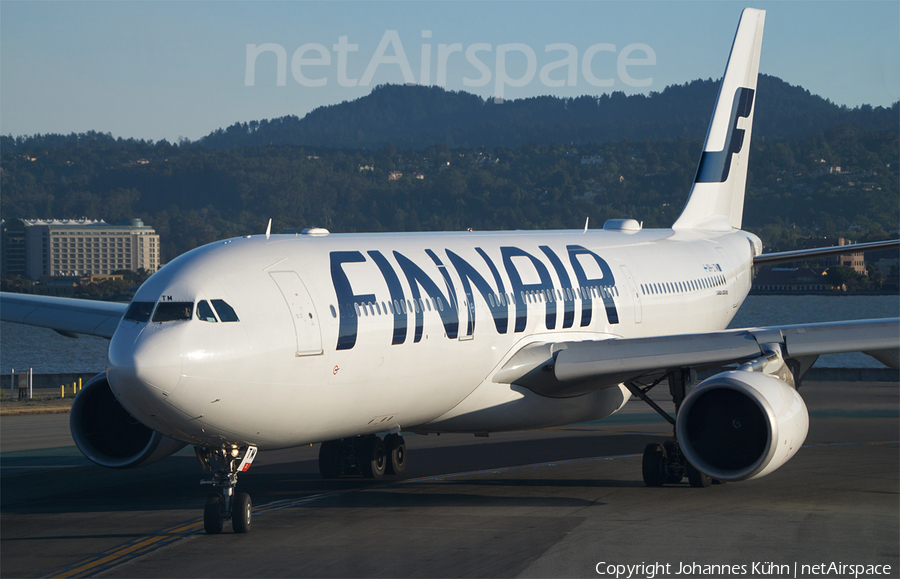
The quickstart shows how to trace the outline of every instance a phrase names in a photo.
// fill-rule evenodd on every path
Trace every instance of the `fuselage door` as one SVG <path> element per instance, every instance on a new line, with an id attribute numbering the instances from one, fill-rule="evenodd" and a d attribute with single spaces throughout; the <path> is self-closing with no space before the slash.
<path id="1" fill-rule="evenodd" d="M 474 336 L 475 314 L 475 303 L 473 293 L 463 294 L 462 302 L 459 308 L 459 326 L 458 339 L 461 341 L 472 340 Z"/>
<path id="2" fill-rule="evenodd" d="M 280 289 L 290 313 L 294 325 L 296 340 L 296 356 L 318 355 L 323 353 L 321 331 L 312 300 L 306 287 L 298 275 L 291 271 L 283 271 L 279 272 L 270 272 L 270 275 Z"/>
<path id="3" fill-rule="evenodd" d="M 720 247 L 716 247 L 716 249 L 722 258 L 723 262 L 721 265 L 723 269 L 724 276 L 728 282 L 725 289 L 732 295 L 733 310 L 739 308 L 741 304 L 736 289 L 737 284 L 731 282 L 734 281 L 728 279 L 730 273 L 732 278 L 736 277 L 737 272 L 732 273 L 732 262 L 731 258 L 724 248 Z"/>

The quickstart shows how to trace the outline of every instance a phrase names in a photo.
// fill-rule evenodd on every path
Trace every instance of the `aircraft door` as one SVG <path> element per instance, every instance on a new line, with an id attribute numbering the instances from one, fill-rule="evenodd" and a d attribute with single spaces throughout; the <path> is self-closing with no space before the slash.
<path id="1" fill-rule="evenodd" d="M 620 267 L 627 281 L 627 285 L 632 297 L 632 301 L 634 312 L 634 320 L 635 324 L 640 324 L 642 321 L 642 307 L 639 289 L 633 277 L 628 269 L 625 265 L 621 265 Z"/>
<path id="2" fill-rule="evenodd" d="M 473 339 L 474 324 L 476 312 L 475 311 L 475 303 L 473 293 L 464 294 L 463 302 L 459 308 L 459 325 L 458 340 L 464 341 Z"/>
<path id="3" fill-rule="evenodd" d="M 723 273 L 727 275 L 732 269 L 732 262 L 730 257 L 722 247 L 716 247 L 716 249 L 722 258 L 723 260 L 722 266 L 724 271 Z M 736 284 L 730 282 L 726 287 L 732 296 L 733 309 L 739 308 L 740 303 L 736 289 Z M 736 270 L 733 275 L 736 275 Z"/>
<path id="4" fill-rule="evenodd" d="M 291 315 L 295 330 L 296 342 L 296 356 L 318 355 L 323 353 L 321 332 L 314 305 L 307 289 L 298 275 L 291 271 L 282 271 L 269 274 L 278 286 L 284 298 Z"/>

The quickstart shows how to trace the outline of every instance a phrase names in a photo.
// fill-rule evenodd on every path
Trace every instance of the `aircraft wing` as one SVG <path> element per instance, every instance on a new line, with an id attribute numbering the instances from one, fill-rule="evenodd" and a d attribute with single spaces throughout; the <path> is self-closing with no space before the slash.
<path id="1" fill-rule="evenodd" d="M 775 347 L 780 348 L 782 357 L 789 362 L 794 359 L 795 373 L 804 374 L 818 355 L 851 352 L 864 352 L 893 368 L 900 368 L 900 318 L 835 322 L 727 330 L 707 333 L 577 342 L 564 342 L 531 345 L 518 352 L 493 377 L 494 382 L 516 384 L 526 387 L 539 394 L 551 397 L 568 397 L 630 381 L 647 382 L 679 368 L 708 369 L 764 358 Z"/>
<path id="2" fill-rule="evenodd" d="M 77 337 L 76 333 L 111 338 L 129 304 L 79 299 L 0 292 L 0 320 L 48 328 L 70 337 Z"/>

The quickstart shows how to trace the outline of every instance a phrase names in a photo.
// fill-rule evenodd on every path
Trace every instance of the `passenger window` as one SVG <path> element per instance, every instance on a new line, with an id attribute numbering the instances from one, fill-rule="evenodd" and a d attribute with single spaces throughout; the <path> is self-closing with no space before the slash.
<path id="1" fill-rule="evenodd" d="M 193 302 L 162 302 L 159 303 L 153 316 L 153 322 L 164 322 L 190 320 L 193 312 Z"/>
<path id="2" fill-rule="evenodd" d="M 154 306 L 154 302 L 132 302 L 129 306 L 124 316 L 124 320 L 139 322 L 146 322 L 150 319 Z"/>
<path id="3" fill-rule="evenodd" d="M 212 309 L 207 301 L 203 300 L 197 303 L 197 317 L 201 320 L 207 322 L 216 323 L 218 319 L 216 319 Z"/>
<path id="4" fill-rule="evenodd" d="M 219 318 L 223 322 L 239 322 L 239 319 L 232 307 L 223 300 L 219 299 L 210 300 Z"/>

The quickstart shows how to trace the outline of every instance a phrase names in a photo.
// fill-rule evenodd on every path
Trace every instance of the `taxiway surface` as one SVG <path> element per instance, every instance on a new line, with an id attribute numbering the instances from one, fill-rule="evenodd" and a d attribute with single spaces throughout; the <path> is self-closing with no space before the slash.
<path id="1" fill-rule="evenodd" d="M 206 488 L 197 485 L 202 476 L 191 451 L 138 470 L 114 471 L 90 465 L 71 445 L 67 415 L 4 417 L 0 423 L 0 552 L 2 577 L 67 576 L 151 577 L 584 577 L 615 570 L 608 565 L 667 564 L 670 576 L 722 576 L 704 565 L 731 565 L 732 576 L 793 577 L 794 565 L 837 564 L 891 565 L 890 578 L 900 575 L 900 388 L 897 383 L 807 383 L 801 391 L 811 411 L 811 431 L 804 448 L 778 472 L 758 480 L 694 490 L 685 484 L 650 489 L 641 483 L 640 454 L 645 444 L 661 440 L 670 430 L 640 402 L 630 401 L 623 413 L 595 424 L 479 438 L 457 435 L 407 437 L 410 461 L 404 480 L 320 479 L 316 463 L 318 446 L 260 454 L 250 471 L 240 477 L 239 489 L 252 495 L 256 511 L 250 534 L 205 536 L 200 521 Z M 677 569 L 695 563 L 691 573 L 675 575 Z"/>

